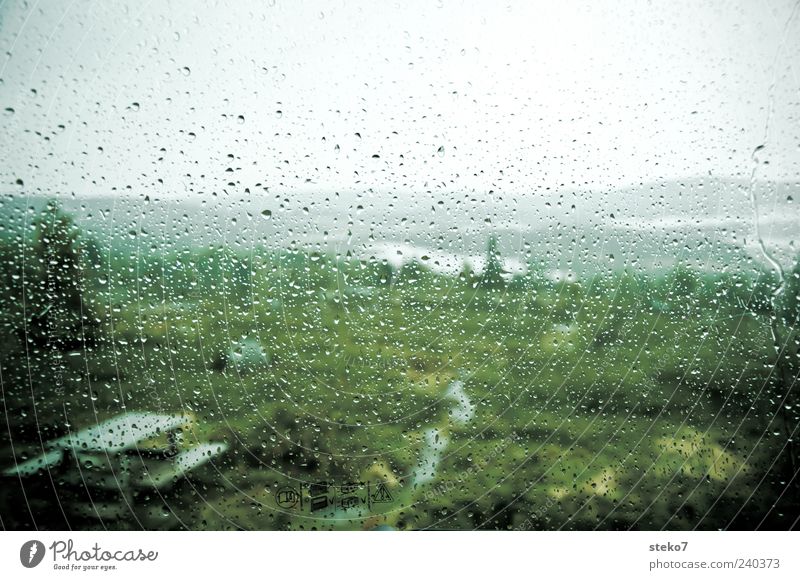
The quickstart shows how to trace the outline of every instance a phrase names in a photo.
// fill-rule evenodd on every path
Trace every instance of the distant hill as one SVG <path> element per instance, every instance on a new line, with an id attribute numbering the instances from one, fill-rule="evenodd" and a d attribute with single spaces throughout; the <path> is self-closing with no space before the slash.
<path id="1" fill-rule="evenodd" d="M 61 203 L 87 233 L 104 245 L 126 252 L 145 249 L 169 251 L 187 247 L 227 245 L 240 252 L 255 247 L 280 248 L 295 247 L 365 257 L 384 257 L 394 246 L 423 248 L 457 258 L 482 255 L 489 235 L 499 236 L 501 254 L 515 262 L 579 274 L 606 269 L 662 269 L 678 262 L 701 269 L 752 268 L 764 263 L 755 239 L 755 219 L 746 181 L 695 177 L 658 183 L 647 183 L 609 191 L 561 189 L 510 195 L 468 193 L 430 194 L 345 193 L 292 196 L 270 193 L 198 196 L 182 199 L 155 195 L 82 198 L 64 195 Z M 787 264 L 795 257 L 800 229 L 800 182 L 770 184 L 759 182 L 753 188 L 758 199 L 761 235 L 775 257 Z M 0 200 L 3 237 L 15 236 L 31 220 L 47 198 L 6 193 Z"/>

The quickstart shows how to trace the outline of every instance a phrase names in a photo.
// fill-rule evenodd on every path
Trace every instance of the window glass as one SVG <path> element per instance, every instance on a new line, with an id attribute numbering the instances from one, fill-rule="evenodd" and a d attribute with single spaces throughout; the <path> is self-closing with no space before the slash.
<path id="1" fill-rule="evenodd" d="M 0 470 L 0 524 L 7 529 L 517 529 L 791 529 L 798 519 L 799 230 L 800 166 L 798 83 L 800 20 L 796 3 L 573 2 L 447 3 L 273 2 L 236 3 L 3 3 L 0 7 L 0 182 Z"/>

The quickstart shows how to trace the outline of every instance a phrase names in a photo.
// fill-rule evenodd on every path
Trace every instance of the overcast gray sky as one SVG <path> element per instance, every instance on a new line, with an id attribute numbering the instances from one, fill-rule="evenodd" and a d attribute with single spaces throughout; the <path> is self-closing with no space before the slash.
<path id="1" fill-rule="evenodd" d="M 538 192 L 564 184 L 604 188 L 694 175 L 749 178 L 752 150 L 764 142 L 765 124 L 771 118 L 759 176 L 796 181 L 800 171 L 800 20 L 794 0 L 701 2 L 652 1 L 609 2 L 608 10 L 589 2 L 346 2 L 236 2 L 236 9 L 217 3 L 48 1 L 2 2 L 0 90 L 3 189 L 10 190 L 19 177 L 29 192 L 88 195 L 126 189 L 138 195 L 181 196 L 265 185 L 272 191 L 455 191 Z"/>

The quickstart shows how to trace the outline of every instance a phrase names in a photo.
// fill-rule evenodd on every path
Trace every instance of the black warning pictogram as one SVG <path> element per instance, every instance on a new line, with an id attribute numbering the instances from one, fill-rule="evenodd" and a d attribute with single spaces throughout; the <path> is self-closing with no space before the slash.
<path id="1" fill-rule="evenodd" d="M 387 503 L 392 501 L 392 497 L 387 488 L 386 487 L 385 483 L 381 482 L 376 485 L 376 489 L 371 498 L 373 503 Z"/>

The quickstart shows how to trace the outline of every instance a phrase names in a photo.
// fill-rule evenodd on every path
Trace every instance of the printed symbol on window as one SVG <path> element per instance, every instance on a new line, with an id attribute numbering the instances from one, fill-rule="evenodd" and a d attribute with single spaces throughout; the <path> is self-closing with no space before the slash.
<path id="1" fill-rule="evenodd" d="M 340 493 L 344 495 L 356 494 L 359 490 L 363 489 L 365 485 L 364 482 L 348 482 L 341 485 L 340 488 Z"/>
<path id="2" fill-rule="evenodd" d="M 331 485 L 324 481 L 322 482 L 314 483 L 309 486 L 310 504 L 310 509 L 312 512 L 321 510 L 333 505 L 334 503 L 332 498 L 328 496 Z"/>
<path id="3" fill-rule="evenodd" d="M 325 480 L 321 482 L 315 483 L 310 484 L 309 489 L 309 494 L 312 496 L 327 495 L 329 490 L 330 486 Z"/>
<path id="4" fill-rule="evenodd" d="M 337 504 L 341 509 L 347 509 L 356 507 L 362 504 L 367 504 L 369 493 L 364 482 L 347 482 L 339 486 L 338 490 L 340 495 Z"/>
<path id="5" fill-rule="evenodd" d="M 331 505 L 328 496 L 320 496 L 311 498 L 310 503 L 310 509 L 312 512 L 322 510 L 328 507 Z"/>
<path id="6" fill-rule="evenodd" d="M 342 509 L 347 509 L 352 508 L 357 506 L 364 501 L 356 496 L 346 496 L 339 499 L 339 504 Z"/>
<path id="7" fill-rule="evenodd" d="M 301 496 L 300 492 L 290 487 L 283 487 L 276 493 L 276 502 L 278 506 L 285 508 L 295 508 L 301 501 Z"/>
<path id="8" fill-rule="evenodd" d="M 372 496 L 372 503 L 388 503 L 392 501 L 392 497 L 387 488 L 386 487 L 385 483 L 381 482 L 376 485 L 376 489 Z"/>

